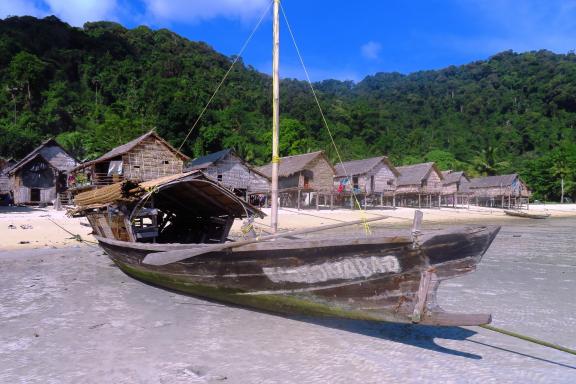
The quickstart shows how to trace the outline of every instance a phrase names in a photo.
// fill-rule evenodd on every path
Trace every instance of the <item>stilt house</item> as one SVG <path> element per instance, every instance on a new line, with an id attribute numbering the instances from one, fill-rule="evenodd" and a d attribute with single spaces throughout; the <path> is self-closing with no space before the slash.
<path id="1" fill-rule="evenodd" d="M 520 178 L 518 174 L 507 174 L 509 175 L 490 176 L 472 179 L 469 186 L 470 191 L 473 193 L 473 202 L 477 205 L 506 208 L 519 207 L 528 202 L 531 192 L 524 182 Z"/>
<path id="2" fill-rule="evenodd" d="M 300 207 L 301 203 L 305 205 L 312 205 L 314 198 L 317 207 L 321 197 L 326 205 L 327 197 L 333 195 L 335 169 L 325 155 L 323 151 L 318 151 L 305 154 L 284 157 L 280 158 L 279 167 L 279 180 L 280 206 Z M 271 178 L 272 168 L 272 164 L 263 166 L 256 169 L 270 179 Z"/>
<path id="3" fill-rule="evenodd" d="M 429 207 L 439 206 L 440 202 L 440 198 L 443 190 L 443 177 L 441 173 L 433 162 L 397 167 L 398 172 L 400 172 L 400 176 L 398 177 L 395 195 L 395 204 L 402 206 Z"/>
<path id="4" fill-rule="evenodd" d="M 17 162 L 13 158 L 7 159 L 0 158 L 0 205 L 7 204 L 12 201 L 12 194 L 10 180 L 8 175 L 9 171 Z"/>
<path id="5" fill-rule="evenodd" d="M 363 199 L 365 203 L 370 198 L 373 203 L 379 203 L 384 206 L 384 200 L 391 200 L 393 196 L 396 185 L 396 181 L 400 174 L 397 170 L 385 156 L 380 156 L 361 160 L 356 160 L 337 164 L 335 168 L 336 172 L 334 182 L 337 193 L 337 197 L 339 201 L 348 201 L 352 194 L 360 195 Z"/>
<path id="6" fill-rule="evenodd" d="M 10 168 L 9 173 L 10 181 L 14 202 L 16 204 L 48 204 L 56 200 L 58 194 L 64 193 L 67 189 L 67 173 L 79 164 L 78 160 L 76 159 L 65 150 L 53 139 L 48 139 L 33 151 Z"/>
<path id="7" fill-rule="evenodd" d="M 251 166 L 235 153 L 234 149 L 227 149 L 197 158 L 188 163 L 185 167 L 185 171 L 200 170 L 207 176 L 227 187 L 235 191 L 237 195 L 242 196 L 248 200 L 249 195 L 260 194 L 268 194 L 270 190 L 270 180 L 263 174 Z"/>
<path id="8" fill-rule="evenodd" d="M 472 194 L 469 189 L 470 180 L 463 171 L 455 171 L 450 170 L 442 172 L 443 179 L 442 198 L 442 205 L 455 207 L 457 205 L 464 205 L 469 203 L 469 199 Z"/>
<path id="9" fill-rule="evenodd" d="M 153 131 L 149 132 L 125 144 L 115 148 L 98 158 L 84 163 L 74 169 L 73 174 L 74 180 L 77 190 L 95 188 L 125 180 L 132 180 L 140 182 L 174 174 L 182 173 L 184 164 L 189 158 L 174 148 L 166 141 Z"/>

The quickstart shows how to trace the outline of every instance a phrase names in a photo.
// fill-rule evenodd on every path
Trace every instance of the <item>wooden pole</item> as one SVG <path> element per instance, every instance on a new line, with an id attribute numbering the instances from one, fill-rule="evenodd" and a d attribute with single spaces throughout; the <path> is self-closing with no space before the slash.
<path id="1" fill-rule="evenodd" d="M 279 159 L 279 31 L 279 0 L 274 0 L 273 23 L 273 108 L 272 161 L 271 204 L 271 227 L 273 232 L 276 233 L 278 228 L 278 181 Z"/>
<path id="2" fill-rule="evenodd" d="M 298 211 L 300 210 L 301 198 L 301 191 L 302 190 L 298 189 L 298 196 L 297 207 Z"/>

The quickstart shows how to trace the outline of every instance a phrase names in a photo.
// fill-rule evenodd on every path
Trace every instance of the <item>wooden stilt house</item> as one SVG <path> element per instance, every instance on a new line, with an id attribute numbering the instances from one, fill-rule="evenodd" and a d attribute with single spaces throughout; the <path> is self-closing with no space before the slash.
<path id="1" fill-rule="evenodd" d="M 331 198 L 333 195 L 335 168 L 325 156 L 323 151 L 318 151 L 305 154 L 284 157 L 280 159 L 278 176 L 280 201 L 281 206 L 293 207 L 310 206 L 314 205 L 318 208 L 321 199 L 324 205 L 331 204 Z M 272 164 L 263 166 L 256 169 L 270 179 L 271 178 L 272 168 Z"/>
<path id="2" fill-rule="evenodd" d="M 521 207 L 524 204 L 528 204 L 529 197 L 531 196 L 531 192 L 527 186 L 520 178 L 518 174 L 507 174 L 509 175 L 490 176 L 472 179 L 469 186 L 470 191 L 473 193 L 473 203 L 477 205 L 494 207 L 507 208 Z"/>
<path id="3" fill-rule="evenodd" d="M 65 150 L 53 139 L 48 139 L 33 151 L 10 168 L 8 172 L 14 201 L 15 204 L 50 204 L 54 202 L 59 194 L 63 194 L 67 189 L 67 173 L 72 169 L 77 166 L 79 162 Z"/>
<path id="4" fill-rule="evenodd" d="M 345 205 L 353 205 L 355 200 L 353 195 L 366 206 L 369 200 L 372 205 L 383 205 L 386 203 L 393 204 L 393 197 L 396 186 L 396 179 L 401 175 L 385 156 L 381 156 L 371 158 L 340 163 L 336 165 L 335 170 L 336 172 L 334 180 L 337 201 Z"/>
<path id="5" fill-rule="evenodd" d="M 442 205 L 447 206 L 455 207 L 459 205 L 468 205 L 472 194 L 469 189 L 470 180 L 463 171 L 455 171 L 450 170 L 442 172 L 443 180 L 442 196 L 441 201 Z"/>
<path id="6" fill-rule="evenodd" d="M 12 196 L 11 183 L 10 185 L 9 173 L 10 169 L 17 163 L 13 158 L 8 159 L 0 158 L 0 205 L 7 205 L 11 203 L 13 199 Z"/>
<path id="7" fill-rule="evenodd" d="M 443 185 L 443 176 L 439 170 L 433 162 L 397 167 L 398 172 L 400 172 L 400 176 L 398 177 L 395 195 L 395 201 L 396 205 L 422 208 L 439 206 Z"/>
<path id="8" fill-rule="evenodd" d="M 183 165 L 189 158 L 174 148 L 166 141 L 153 131 L 149 132 L 125 144 L 115 148 L 98 158 L 84 163 L 73 170 L 73 181 L 78 191 L 94 188 L 115 183 L 124 180 L 131 180 L 139 182 L 150 180 L 165 176 L 181 173 L 183 169 Z"/>
<path id="9" fill-rule="evenodd" d="M 267 195 L 270 191 L 270 179 L 250 165 L 235 153 L 234 149 L 226 149 L 221 151 L 197 158 L 189 162 L 185 167 L 185 171 L 202 170 L 204 174 L 228 188 L 235 191 L 238 196 L 244 197 L 247 201 L 250 200 L 250 196 L 262 194 Z M 255 197 L 253 202 L 256 203 Z"/>

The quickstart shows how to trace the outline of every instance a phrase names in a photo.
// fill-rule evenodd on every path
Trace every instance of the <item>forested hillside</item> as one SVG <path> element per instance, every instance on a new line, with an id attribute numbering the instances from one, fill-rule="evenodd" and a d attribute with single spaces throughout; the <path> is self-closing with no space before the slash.
<path id="1" fill-rule="evenodd" d="M 442 169 L 464 169 L 472 175 L 519 172 L 535 190 L 538 198 L 557 199 L 560 193 L 560 179 L 564 179 L 566 194 L 576 198 L 576 55 L 540 51 L 521 54 L 502 52 L 487 60 L 456 67 L 410 74 L 378 73 L 357 83 L 328 80 L 315 84 L 328 121 L 344 160 L 387 154 L 397 164 L 436 160 Z M 167 30 L 154 31 L 144 26 L 130 30 L 111 22 L 87 23 L 83 29 L 73 28 L 55 18 L 11 17 L 0 22 L 0 156 L 22 157 L 46 137 L 53 136 L 81 159 L 92 158 L 153 128 L 178 147 L 232 61 L 203 43 L 190 41 Z M 193 157 L 230 146 L 252 163 L 261 164 L 270 160 L 271 79 L 239 61 L 182 151 Z M 335 154 L 307 84 L 297 80 L 283 80 L 281 90 L 281 154 L 285 155 L 323 149 L 335 160 Z"/>

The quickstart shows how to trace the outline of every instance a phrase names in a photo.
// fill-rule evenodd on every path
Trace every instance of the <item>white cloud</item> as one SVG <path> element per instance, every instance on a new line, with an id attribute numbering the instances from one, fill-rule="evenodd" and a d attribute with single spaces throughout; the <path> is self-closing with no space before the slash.
<path id="1" fill-rule="evenodd" d="M 269 0 L 167 0 L 144 0 L 147 10 L 147 14 L 155 22 L 176 22 L 193 23 L 218 17 L 223 17 L 231 19 L 239 18 L 244 21 L 252 19 L 259 16 L 269 4 Z"/>
<path id="2" fill-rule="evenodd" d="M 361 52 L 364 57 L 370 60 L 375 60 L 379 58 L 379 55 L 381 51 L 382 47 L 380 43 L 372 41 L 369 41 L 369 42 L 361 46 Z"/>
<path id="3" fill-rule="evenodd" d="M 473 21 L 484 28 L 483 33 L 470 36 L 436 36 L 432 37 L 440 44 L 467 53 L 493 54 L 500 51 L 511 49 L 522 52 L 531 50 L 546 49 L 562 53 L 576 48 L 574 37 L 576 33 L 576 0 L 550 0 L 546 1 L 528 0 L 518 2 L 514 0 L 487 1 L 483 0 L 454 0 L 455 5 L 459 7 L 471 17 Z"/>
<path id="4" fill-rule="evenodd" d="M 12 16 L 29 15 L 39 17 L 44 16 L 44 12 L 37 7 L 33 1 L 29 0 L 2 0 L 0 3 L 0 18 L 4 18 L 8 16 Z"/>
<path id="5" fill-rule="evenodd" d="M 68 0 L 0 0 L 0 17 L 5 17 L 9 15 L 21 16 L 28 15 L 38 17 L 44 17 L 50 15 L 54 15 L 66 22 L 74 26 L 81 26 L 88 21 L 115 20 L 117 19 L 116 15 L 120 10 L 116 0 L 76 0 L 72 1 Z"/>
<path id="6" fill-rule="evenodd" d="M 116 0 L 77 0 L 73 1 L 63 0 L 44 0 L 47 4 L 51 12 L 63 20 L 75 26 L 82 26 L 86 21 L 116 20 L 115 14 L 118 10 L 118 5 Z"/>

